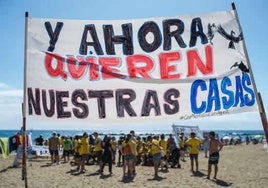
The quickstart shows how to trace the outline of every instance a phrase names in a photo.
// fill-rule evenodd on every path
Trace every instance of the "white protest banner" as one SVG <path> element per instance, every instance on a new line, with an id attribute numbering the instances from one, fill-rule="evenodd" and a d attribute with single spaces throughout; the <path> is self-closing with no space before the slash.
<path id="1" fill-rule="evenodd" d="M 215 116 L 252 111 L 257 111 L 256 93 L 254 92 L 252 79 L 249 73 L 248 64 L 243 45 L 243 34 L 236 19 L 234 11 L 224 11 L 206 14 L 124 20 L 73 20 L 28 18 L 26 81 L 26 117 L 37 117 L 44 120 L 65 120 L 77 122 L 80 120 L 94 123 L 122 125 L 130 122 L 143 123 L 150 121 L 166 123 L 209 116 Z"/>
<path id="2" fill-rule="evenodd" d="M 183 133 L 184 137 L 190 138 L 190 133 L 194 132 L 199 139 L 202 139 L 203 137 L 203 133 L 199 128 L 199 126 L 193 126 L 177 125 L 172 125 L 173 130 L 175 134 L 175 135 L 177 139 L 179 135 Z"/>
<path id="3" fill-rule="evenodd" d="M 49 147 L 47 146 L 43 146 L 33 145 L 31 146 L 32 154 L 33 152 L 36 156 L 40 156 L 42 157 L 46 156 L 50 156 Z M 64 149 L 60 148 L 59 153 L 59 155 L 62 155 L 63 154 L 63 150 Z"/>

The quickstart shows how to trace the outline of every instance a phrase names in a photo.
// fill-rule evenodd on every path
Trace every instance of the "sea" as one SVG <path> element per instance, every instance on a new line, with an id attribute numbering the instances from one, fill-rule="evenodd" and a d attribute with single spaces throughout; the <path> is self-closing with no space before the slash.
<path id="1" fill-rule="evenodd" d="M 50 138 L 51 136 L 54 131 L 62 136 L 68 136 L 72 137 L 76 135 L 81 135 L 85 132 L 91 134 L 96 131 L 102 138 L 106 135 L 109 136 L 113 136 L 117 139 L 120 139 L 118 138 L 130 132 L 126 132 L 118 131 L 116 132 L 108 130 L 100 130 L 102 131 L 94 130 L 82 130 L 84 131 L 78 130 L 26 130 L 26 134 L 31 134 L 31 138 L 34 144 L 34 139 L 38 137 L 42 134 L 43 138 L 46 139 Z M 226 136 L 231 136 L 233 137 L 238 136 L 240 137 L 242 142 L 245 141 L 246 136 L 248 136 L 251 138 L 261 138 L 259 137 L 265 138 L 264 135 L 265 135 L 263 130 L 212 130 L 213 131 L 217 134 L 219 139 L 220 139 Z M 175 134 L 171 131 L 164 131 L 160 130 L 158 131 L 154 130 L 154 132 L 136 132 L 136 135 L 138 135 L 141 137 L 147 137 L 148 135 L 159 134 L 164 134 L 166 135 L 171 134 Z M 21 130 L 0 130 L 0 137 L 10 137 L 14 135 Z M 205 132 L 209 132 L 210 130 L 206 130 L 202 132 L 204 133 Z"/>

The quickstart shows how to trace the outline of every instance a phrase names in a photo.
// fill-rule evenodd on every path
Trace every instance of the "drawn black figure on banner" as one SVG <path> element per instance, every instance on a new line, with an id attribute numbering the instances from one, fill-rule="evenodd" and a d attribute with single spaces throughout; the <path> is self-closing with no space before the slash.
<path id="1" fill-rule="evenodd" d="M 208 33 L 207 34 L 210 44 L 213 45 L 212 39 L 214 38 L 214 34 L 216 30 L 217 32 L 217 27 L 216 29 L 215 23 L 211 23 L 213 24 L 209 23 L 208 26 Z"/>
<path id="2" fill-rule="evenodd" d="M 240 63 L 236 62 L 229 68 L 231 69 L 235 67 L 237 67 L 244 73 L 249 73 L 249 70 L 245 64 L 241 61 Z"/>
<path id="3" fill-rule="evenodd" d="M 234 43 L 238 43 L 239 41 L 243 40 L 243 34 L 242 32 L 237 36 L 234 35 L 236 34 L 232 29 L 229 35 L 226 31 L 225 31 L 221 25 L 220 24 L 217 28 L 218 33 L 226 39 L 230 41 L 228 47 L 228 48 L 235 49 Z"/>

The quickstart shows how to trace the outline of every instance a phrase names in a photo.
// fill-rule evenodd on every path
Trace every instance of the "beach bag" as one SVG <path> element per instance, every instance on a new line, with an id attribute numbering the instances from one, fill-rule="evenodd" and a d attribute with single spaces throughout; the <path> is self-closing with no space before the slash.
<path id="1" fill-rule="evenodd" d="M 131 148 L 129 144 L 126 144 L 125 148 L 124 146 L 123 149 L 123 154 L 127 155 L 131 155 L 132 153 Z"/>

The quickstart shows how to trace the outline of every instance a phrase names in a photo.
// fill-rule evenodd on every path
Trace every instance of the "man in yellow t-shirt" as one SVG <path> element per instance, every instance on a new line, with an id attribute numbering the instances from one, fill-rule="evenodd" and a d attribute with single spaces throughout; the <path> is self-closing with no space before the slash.
<path id="1" fill-rule="evenodd" d="M 161 153 L 161 160 L 164 161 L 164 165 L 167 171 L 168 167 L 168 165 L 167 158 L 168 160 L 168 155 L 167 150 L 168 152 L 167 147 L 167 140 L 165 140 L 165 135 L 163 134 L 161 134 L 159 144 L 161 148 L 162 146 L 162 152 L 164 153 Z M 163 168 L 163 164 L 161 162 L 161 169 Z"/>
<path id="2" fill-rule="evenodd" d="M 93 147 L 94 147 L 93 151 L 95 156 L 96 156 L 98 161 L 99 167 L 99 172 L 101 172 L 102 166 L 103 150 L 103 148 L 102 141 L 97 132 L 94 132 L 93 134 L 95 138 L 95 143 Z"/>
<path id="3" fill-rule="evenodd" d="M 156 180 L 159 176 L 158 175 L 158 169 L 161 162 L 161 154 L 160 150 L 162 149 L 159 144 L 159 136 L 157 136 L 155 135 L 152 140 L 151 143 L 151 153 L 153 157 L 154 171 L 154 177 Z"/>
<path id="4" fill-rule="evenodd" d="M 87 159 L 88 161 L 89 153 L 89 145 L 88 134 L 86 132 L 83 134 L 83 138 L 82 136 L 80 143 L 79 141 L 80 146 L 79 153 L 81 156 L 81 168 L 80 173 L 84 173 L 86 171 L 85 168 L 85 163 Z"/>
<path id="5" fill-rule="evenodd" d="M 193 131 L 191 134 L 190 132 L 190 138 L 186 141 L 186 145 L 189 146 L 190 150 L 189 149 L 189 154 L 191 162 L 191 170 L 194 174 L 194 167 L 193 169 L 194 163 L 195 160 L 196 171 L 198 171 L 198 164 L 199 166 L 198 162 L 199 146 L 200 146 L 202 142 L 197 137 L 196 139 L 196 135 Z"/>

